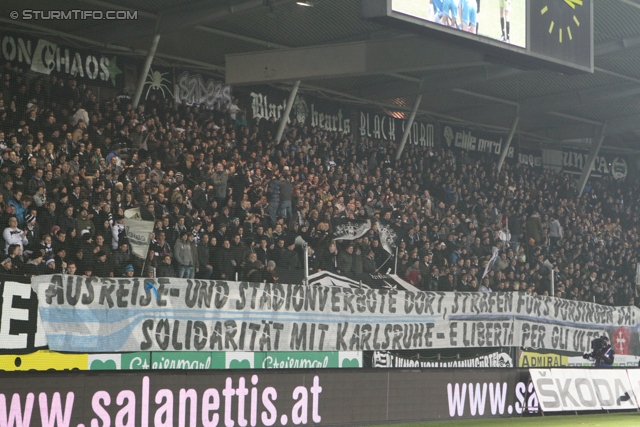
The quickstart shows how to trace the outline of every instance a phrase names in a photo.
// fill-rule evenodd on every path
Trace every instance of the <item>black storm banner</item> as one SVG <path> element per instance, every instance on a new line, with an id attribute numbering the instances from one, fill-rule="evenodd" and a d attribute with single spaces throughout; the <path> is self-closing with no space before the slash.
<path id="1" fill-rule="evenodd" d="M 396 118 L 390 115 L 373 113 L 362 111 L 360 115 L 359 136 L 386 141 L 400 142 L 404 133 L 407 122 L 403 119 Z M 426 147 L 435 147 L 435 125 L 431 123 L 427 123 L 415 120 L 413 124 L 407 140 L 407 145 L 412 145 Z"/>

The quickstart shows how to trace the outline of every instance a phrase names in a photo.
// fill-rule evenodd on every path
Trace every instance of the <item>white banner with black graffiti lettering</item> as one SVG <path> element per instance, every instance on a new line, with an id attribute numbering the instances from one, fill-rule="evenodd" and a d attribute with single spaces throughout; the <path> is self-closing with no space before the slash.
<path id="1" fill-rule="evenodd" d="M 577 352 L 587 351 L 593 338 L 606 333 L 613 337 L 613 329 L 626 328 L 631 336 L 636 336 L 640 310 L 633 307 L 610 307 L 546 297 L 537 297 L 516 293 L 457 293 L 400 291 L 393 289 L 355 289 L 333 286 L 312 286 L 177 279 L 105 279 L 54 275 L 33 277 L 32 285 L 38 294 L 39 310 L 50 349 L 74 352 L 171 351 L 332 351 L 399 350 L 429 348 L 511 347 L 516 346 Z"/>
<path id="2" fill-rule="evenodd" d="M 605 410 L 623 410 L 638 409 L 637 392 L 632 386 L 638 380 L 638 375 L 635 370 L 600 369 L 531 369 L 530 372 L 541 409 L 546 412 Z"/>

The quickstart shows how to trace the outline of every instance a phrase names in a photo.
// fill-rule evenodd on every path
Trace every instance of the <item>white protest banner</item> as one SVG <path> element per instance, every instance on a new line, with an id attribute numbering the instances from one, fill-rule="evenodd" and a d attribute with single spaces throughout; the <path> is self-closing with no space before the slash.
<path id="1" fill-rule="evenodd" d="M 556 350 L 565 347 L 572 352 L 589 352 L 590 338 L 601 335 L 608 329 L 626 327 L 635 333 L 640 311 L 633 307 L 613 307 L 517 293 L 458 293 L 401 291 L 394 289 L 365 289 L 318 285 L 314 286 L 179 279 L 106 279 L 59 275 L 34 277 L 32 284 L 38 295 L 40 313 L 50 349 L 76 352 L 173 351 L 355 351 L 524 346 Z"/>
<path id="2" fill-rule="evenodd" d="M 149 246 L 154 225 L 154 221 L 144 221 L 140 219 L 140 208 L 133 208 L 125 211 L 125 231 L 131 247 L 133 254 L 141 258 L 146 259 Z"/>
<path id="3" fill-rule="evenodd" d="M 605 327 L 594 324 L 587 327 L 544 324 L 536 320 L 520 320 L 516 322 L 516 329 L 515 333 L 520 338 L 516 345 L 521 347 L 539 349 L 552 349 L 567 351 L 590 352 L 590 344 L 592 340 L 606 334 Z"/>
<path id="4" fill-rule="evenodd" d="M 587 369 L 531 369 L 530 372 L 539 402 L 541 408 L 546 412 L 605 410 L 626 410 L 638 408 L 628 374 L 632 371 L 609 369 L 605 370 Z"/>

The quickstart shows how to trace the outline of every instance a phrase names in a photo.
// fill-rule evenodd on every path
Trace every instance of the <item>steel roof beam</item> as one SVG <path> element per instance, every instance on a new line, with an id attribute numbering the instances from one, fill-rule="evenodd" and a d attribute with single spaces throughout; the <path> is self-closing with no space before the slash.
<path id="1" fill-rule="evenodd" d="M 490 65 L 472 62 L 473 63 L 460 64 L 455 68 L 450 68 L 438 74 L 425 76 L 425 83 L 420 93 L 424 95 L 439 93 L 458 88 L 463 88 L 470 85 L 486 82 L 515 75 L 523 71 L 503 66 Z M 372 95 L 377 99 L 382 99 L 395 98 L 409 96 L 415 96 L 416 92 L 415 86 L 408 85 L 404 82 L 392 82 L 382 85 L 376 85 Z M 366 96 L 370 94 L 365 86 L 349 91 L 355 95 Z M 480 66 L 484 67 L 481 71 L 473 68 L 481 67 Z"/>
<path id="2" fill-rule="evenodd" d="M 484 53 L 453 46 L 447 46 L 437 41 L 418 37 L 375 41 L 369 41 L 317 46 L 280 50 L 264 51 L 226 55 L 226 76 L 228 84 L 255 84 L 299 80 L 321 79 L 360 75 L 410 72 L 428 69 L 443 69 L 471 63 L 484 64 Z"/>
<path id="3" fill-rule="evenodd" d="M 148 50 L 137 49 L 109 43 L 100 42 L 84 37 L 28 23 L 17 20 L 12 20 L 4 18 L 0 18 L 0 22 L 8 25 L 12 25 L 42 32 L 50 35 L 79 41 L 91 45 L 118 51 L 127 54 L 141 56 L 147 56 Z M 218 72 L 224 72 L 224 67 L 222 66 L 192 59 L 161 53 L 156 53 L 155 57 L 167 60 L 179 62 L 183 64 L 187 64 Z"/>
<path id="4" fill-rule="evenodd" d="M 606 125 L 605 136 L 612 136 L 640 129 L 640 114 L 626 116 L 613 118 L 606 121 L 607 127 Z M 549 129 L 546 133 L 549 138 L 557 140 L 561 140 L 574 138 L 591 137 L 593 136 L 593 128 L 596 126 L 586 126 L 583 124 Z"/>
<path id="5" fill-rule="evenodd" d="M 537 133 L 545 136 L 550 139 L 558 141 L 582 138 L 592 138 L 597 125 L 574 124 L 568 126 L 556 127 L 536 132 Z"/>
<path id="6" fill-rule="evenodd" d="M 470 78 L 465 76 L 459 77 L 452 75 L 447 79 L 439 82 L 438 86 L 442 90 L 447 90 L 467 87 L 485 81 L 496 79 L 505 78 L 528 72 L 519 69 L 511 68 L 504 66 L 491 65 L 486 67 L 487 72 L 486 79 L 480 75 Z M 627 49 L 640 48 L 640 35 L 626 38 L 620 41 L 611 41 L 596 43 L 594 49 L 594 55 L 597 57 L 620 51 Z M 413 87 L 405 85 L 403 81 L 386 85 L 381 91 L 376 90 L 375 95 L 377 99 L 394 98 L 416 95 Z M 615 73 L 608 70 L 596 67 L 595 71 L 607 74 L 624 80 L 640 82 L 640 79 Z M 427 83 L 422 93 L 435 92 L 434 88 Z M 494 75 L 489 75 L 490 70 L 494 72 Z M 360 95 L 364 95 L 361 91 L 357 90 Z"/>
<path id="7" fill-rule="evenodd" d="M 252 11 L 258 8 L 265 7 L 266 3 L 262 0 L 249 0 L 238 2 L 230 2 L 221 6 L 209 0 L 202 1 L 168 8 L 161 11 L 158 24 L 158 33 L 164 34 L 195 26 L 207 22 L 219 21 L 232 15 L 236 16 L 240 14 Z M 279 0 L 280 5 L 293 2 L 295 0 Z"/>
<path id="8" fill-rule="evenodd" d="M 589 105 L 595 103 L 625 98 L 633 96 L 640 95 L 640 85 L 633 83 L 621 85 L 616 84 L 581 90 L 575 90 L 538 97 L 525 99 L 519 103 L 520 107 L 520 112 L 522 116 L 531 116 L 552 111 L 561 111 L 580 106 Z M 468 119 L 482 122 L 482 121 L 505 113 L 505 107 L 500 105 L 487 108 L 486 106 L 478 108 L 467 110 L 465 115 Z M 466 93 L 472 96 L 486 97 L 485 95 L 467 91 Z M 501 100 L 504 103 L 511 103 L 511 101 Z"/>
<path id="9" fill-rule="evenodd" d="M 623 51 L 640 47 L 640 34 L 635 36 L 623 38 L 619 40 L 612 40 L 604 42 L 598 43 L 594 46 L 594 56 L 600 57 L 611 54 L 616 53 Z"/>
<path id="10" fill-rule="evenodd" d="M 282 48 L 288 48 L 288 46 L 266 40 L 251 37 L 202 25 L 197 25 L 192 28 L 225 37 L 243 41 L 266 47 L 275 49 Z M 109 9 L 115 8 L 139 12 L 138 15 L 155 21 L 159 15 L 146 11 L 138 9 L 132 9 L 111 3 L 98 0 L 78 0 L 82 2 L 99 6 Z"/>
<path id="11" fill-rule="evenodd" d="M 113 22 L 109 21 L 102 24 L 95 25 L 90 28 L 81 29 L 74 33 L 78 35 L 86 35 L 94 38 L 112 41 L 119 41 L 147 36 L 156 33 L 162 35 L 175 32 L 187 28 L 192 28 L 200 24 L 218 21 L 233 15 L 245 13 L 265 6 L 264 0 L 251 0 L 221 5 L 208 0 L 164 9 L 158 15 L 146 12 L 139 15 L 148 20 L 138 22 L 134 25 L 127 21 L 118 30 L 114 31 Z M 104 2 L 90 0 L 89 2 L 106 8 L 121 7 Z M 280 0 L 279 4 L 289 3 L 295 0 Z"/>

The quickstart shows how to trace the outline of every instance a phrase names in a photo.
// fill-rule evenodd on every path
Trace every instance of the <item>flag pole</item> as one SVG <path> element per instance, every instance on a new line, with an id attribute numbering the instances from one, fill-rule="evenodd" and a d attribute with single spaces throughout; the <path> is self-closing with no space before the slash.
<path id="1" fill-rule="evenodd" d="M 376 272 L 379 272 L 380 268 L 382 268 L 388 261 L 393 255 L 394 254 L 389 254 L 389 255 L 385 261 L 376 269 Z"/>
<path id="2" fill-rule="evenodd" d="M 394 275 L 397 275 L 397 271 L 398 255 L 398 247 L 396 244 L 395 259 L 395 264 L 394 271 Z"/>
<path id="3" fill-rule="evenodd" d="M 304 285 L 309 285 L 309 278 L 308 247 L 308 243 L 303 244 L 304 256 Z"/>

